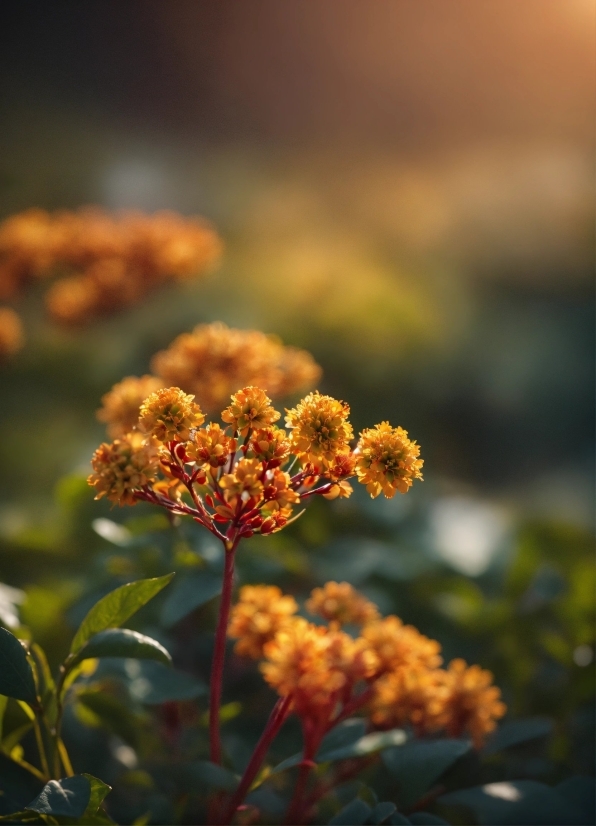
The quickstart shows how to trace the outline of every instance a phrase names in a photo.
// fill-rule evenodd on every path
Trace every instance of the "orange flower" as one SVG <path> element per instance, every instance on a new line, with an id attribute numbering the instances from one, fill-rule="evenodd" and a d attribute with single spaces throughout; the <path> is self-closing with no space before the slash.
<path id="1" fill-rule="evenodd" d="M 159 389 L 151 394 L 143 403 L 140 410 L 139 427 L 145 434 L 162 442 L 166 442 L 175 440 L 186 441 L 190 435 L 190 430 L 199 427 L 205 418 L 199 406 L 193 401 L 194 396 L 186 394 L 177 387 Z"/>
<path id="2" fill-rule="evenodd" d="M 493 685 L 493 674 L 477 665 L 468 666 L 463 659 L 455 659 L 450 662 L 448 670 L 445 672 L 448 692 L 443 724 L 449 736 L 458 737 L 465 732 L 470 734 L 476 748 L 482 747 L 486 736 L 496 728 L 496 721 L 506 714 L 507 707 L 501 700 L 501 693 L 499 688 Z"/>
<path id="3" fill-rule="evenodd" d="M 276 633 L 286 626 L 298 609 L 298 605 L 292 596 L 282 594 L 281 590 L 275 586 L 259 585 L 261 586 L 243 586 L 240 590 L 239 601 L 232 610 L 227 636 L 238 639 L 234 649 L 238 655 L 258 659 L 263 656 L 263 648 L 266 643 L 273 639 Z"/>
<path id="4" fill-rule="evenodd" d="M 359 482 L 366 485 L 367 490 L 375 499 L 382 491 L 386 498 L 392 498 L 396 492 L 406 493 L 416 479 L 422 480 L 421 468 L 424 460 L 418 459 L 420 449 L 416 442 L 409 440 L 407 432 L 400 427 L 394 428 L 387 422 L 383 422 L 373 428 L 364 430 L 361 434 L 356 451 L 357 456 L 356 467 Z"/>
<path id="5" fill-rule="evenodd" d="M 24 339 L 22 324 L 20 318 L 16 312 L 10 308 L 6 307 L 0 307 L 0 357 L 11 356 L 23 347 Z"/>
<path id="6" fill-rule="evenodd" d="M 286 508 L 301 501 L 298 493 L 290 488 L 290 484 L 291 480 L 289 474 L 278 469 L 266 471 L 264 479 L 264 489 L 263 496 L 265 500 L 265 504 L 262 509 L 263 514 Z"/>
<path id="7" fill-rule="evenodd" d="M 142 433 L 132 432 L 109 444 L 103 443 L 95 452 L 91 461 L 94 472 L 88 478 L 88 483 L 97 490 L 96 500 L 105 496 L 110 500 L 121 505 L 133 505 L 137 502 L 134 492 L 151 483 L 156 479 L 159 461 L 156 447 L 144 443 Z"/>
<path id="8" fill-rule="evenodd" d="M 379 618 L 379 613 L 377 607 L 346 582 L 339 583 L 332 581 L 327 583 L 321 588 L 317 588 L 312 591 L 311 597 L 306 603 L 306 609 L 312 614 L 317 614 L 329 622 L 333 622 L 339 625 L 348 624 L 363 625 Z"/>
<path id="9" fill-rule="evenodd" d="M 255 499 L 260 499 L 263 492 L 263 484 L 262 477 L 264 469 L 262 463 L 255 459 L 249 459 L 243 458 L 238 461 L 232 473 L 226 474 L 220 479 L 219 484 L 224 491 L 225 495 L 227 501 L 233 501 L 238 497 L 242 497 L 243 500 L 250 498 Z"/>
<path id="10" fill-rule="evenodd" d="M 421 665 L 430 668 L 436 668 L 441 664 L 440 645 L 437 641 L 427 638 L 412 626 L 404 625 L 398 617 L 391 615 L 382 619 L 378 619 L 365 625 L 362 631 L 362 635 L 380 659 L 380 673 L 392 671 L 404 666 Z"/>
<path id="11" fill-rule="evenodd" d="M 204 428 L 199 429 L 194 432 L 192 441 L 186 445 L 186 453 L 199 464 L 207 464 L 214 468 L 221 467 L 228 461 L 230 454 L 236 452 L 236 440 L 228 436 L 218 423 L 211 423 Z"/>
<path id="12" fill-rule="evenodd" d="M 251 431 L 261 429 L 270 425 L 280 418 L 279 412 L 274 409 L 269 398 L 263 390 L 257 387 L 248 386 L 232 395 L 230 404 L 222 413 L 222 420 L 227 423 L 232 424 L 235 430 L 245 436 Z"/>
<path id="13" fill-rule="evenodd" d="M 117 438 L 132 430 L 138 423 L 141 404 L 151 394 L 161 388 L 162 381 L 148 374 L 141 377 L 129 376 L 113 386 L 110 391 L 102 397 L 102 406 L 96 413 L 98 420 L 106 423 L 108 434 L 111 438 Z"/>
<path id="14" fill-rule="evenodd" d="M 266 461 L 269 467 L 281 465 L 288 458 L 290 450 L 290 444 L 285 430 L 274 426 L 255 431 L 252 435 L 250 443 L 250 448 L 256 456 L 262 461 Z"/>
<path id="15" fill-rule="evenodd" d="M 376 728 L 390 728 L 411 725 L 419 737 L 424 735 L 438 731 L 443 727 L 448 694 L 444 671 L 440 669 L 428 669 L 424 667 L 416 666 L 403 668 L 387 673 L 375 682 L 373 697 L 370 704 L 371 719 Z"/>
<path id="16" fill-rule="evenodd" d="M 286 424 L 290 429 L 290 439 L 292 450 L 305 464 L 310 463 L 320 470 L 329 468 L 335 464 L 338 456 L 349 452 L 349 442 L 353 435 L 352 427 L 348 420 L 350 409 L 348 405 L 329 396 L 321 395 L 318 391 L 308 395 L 294 408 L 287 411 Z"/>

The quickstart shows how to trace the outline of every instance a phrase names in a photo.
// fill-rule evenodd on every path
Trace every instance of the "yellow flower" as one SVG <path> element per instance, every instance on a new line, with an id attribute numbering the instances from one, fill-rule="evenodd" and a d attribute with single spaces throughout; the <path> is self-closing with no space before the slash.
<path id="1" fill-rule="evenodd" d="M 290 478 L 289 474 L 278 469 L 269 470 L 265 473 L 263 497 L 265 501 L 262 511 L 264 514 L 286 508 L 299 502 L 300 498 L 299 494 L 290 487 Z"/>
<path id="2" fill-rule="evenodd" d="M 263 655 L 263 646 L 273 638 L 277 632 L 286 626 L 298 609 L 298 605 L 292 596 L 284 595 L 278 587 L 262 585 L 258 586 L 243 586 L 240 590 L 239 601 L 232 610 L 227 635 L 237 640 L 234 650 L 239 655 L 259 660 Z"/>
<path id="3" fill-rule="evenodd" d="M 448 700 L 448 691 L 446 679 L 446 672 L 440 669 L 429 669 L 419 666 L 414 666 L 387 673 L 375 682 L 373 697 L 370 704 L 371 720 L 376 727 L 387 729 L 407 725 L 411 725 L 418 736 L 423 736 L 440 730 L 444 726 L 446 705 Z"/>
<path id="4" fill-rule="evenodd" d="M 88 484 L 96 488 L 97 494 L 95 498 L 99 499 L 105 496 L 110 500 L 121 505 L 136 505 L 135 491 L 155 481 L 159 464 L 158 454 L 154 446 L 145 444 L 141 433 L 132 432 L 109 444 L 103 443 L 95 452 L 91 461 L 94 472 L 88 478 Z"/>
<path id="5" fill-rule="evenodd" d="M 141 404 L 149 395 L 162 387 L 162 380 L 150 375 L 145 375 L 141 377 L 129 376 L 113 386 L 110 391 L 102 397 L 102 406 L 97 412 L 98 420 L 106 423 L 108 434 L 112 439 L 117 438 L 131 431 L 138 423 Z"/>
<path id="6" fill-rule="evenodd" d="M 263 483 L 262 478 L 264 469 L 262 463 L 255 459 L 242 458 L 237 462 L 232 473 L 226 474 L 220 479 L 219 484 L 224 491 L 226 499 L 229 503 L 237 497 L 242 497 L 243 501 L 249 498 L 258 499 L 262 496 L 263 490 Z"/>
<path id="7" fill-rule="evenodd" d="M 221 467 L 228 461 L 230 454 L 236 452 L 236 440 L 227 435 L 218 423 L 211 423 L 204 428 L 199 429 L 194 432 L 193 439 L 186 446 L 186 454 L 198 464 L 208 464 L 214 468 Z"/>
<path id="8" fill-rule="evenodd" d="M 266 461 L 269 467 L 279 466 L 288 458 L 290 450 L 290 444 L 285 430 L 274 426 L 255 431 L 252 435 L 250 443 L 250 447 L 254 454 L 262 461 Z"/>
<path id="9" fill-rule="evenodd" d="M 349 452 L 349 442 L 353 435 L 352 427 L 347 418 L 351 409 L 348 405 L 316 391 L 308 395 L 293 409 L 287 411 L 286 424 L 291 428 L 290 439 L 293 453 L 299 456 L 303 463 L 310 463 L 321 470 L 333 466 L 338 456 Z"/>
<path id="10" fill-rule="evenodd" d="M 339 583 L 332 581 L 327 583 L 321 588 L 315 588 L 311 593 L 311 597 L 306 603 L 307 610 L 312 614 L 317 614 L 328 621 L 339 625 L 348 624 L 363 625 L 379 618 L 379 613 L 375 605 L 352 587 L 348 582 Z"/>
<path id="11" fill-rule="evenodd" d="M 222 421 L 233 425 L 235 430 L 245 436 L 252 430 L 259 430 L 272 424 L 281 417 L 279 412 L 274 409 L 269 398 L 264 391 L 257 387 L 248 386 L 232 395 L 232 402 L 222 413 Z"/>
<path id="12" fill-rule="evenodd" d="M 158 390 L 150 395 L 143 403 L 140 410 L 139 427 L 147 436 L 151 436 L 162 442 L 166 442 L 175 440 L 182 441 L 189 439 L 191 429 L 199 427 L 203 422 L 205 418 L 199 406 L 193 402 L 194 396 L 186 394 L 177 387 Z"/>
<path id="13" fill-rule="evenodd" d="M 356 467 L 359 482 L 366 485 L 367 490 L 375 499 L 382 491 L 386 498 L 392 498 L 396 492 L 406 493 L 416 479 L 422 480 L 421 468 L 424 461 L 418 458 L 420 449 L 416 442 L 409 439 L 407 432 L 400 427 L 392 428 L 388 422 L 383 422 L 373 428 L 364 430 L 361 434 L 356 451 L 357 458 Z"/>
<path id="14" fill-rule="evenodd" d="M 255 330 L 237 330 L 218 322 L 213 324 L 199 325 L 191 332 L 180 335 L 167 348 L 153 356 L 152 369 L 169 385 L 176 385 L 195 395 L 198 401 L 206 411 L 219 410 L 238 387 L 251 386 L 260 387 L 272 397 L 278 397 L 311 387 L 319 380 L 322 371 L 308 352 L 285 346 L 276 338 Z"/>
<path id="15" fill-rule="evenodd" d="M 398 617 L 390 615 L 382 619 L 378 619 L 365 625 L 362 631 L 362 635 L 378 656 L 380 663 L 380 673 L 392 671 L 404 666 L 421 665 L 430 668 L 438 667 L 442 661 L 439 653 L 441 648 L 439 643 L 424 636 L 413 626 L 404 625 Z"/>
<path id="16" fill-rule="evenodd" d="M 11 356 L 23 347 L 24 339 L 22 324 L 19 316 L 15 311 L 7 307 L 2 307 L 0 310 L 0 357 Z"/>
<path id="17" fill-rule="evenodd" d="M 463 659 L 456 659 L 450 662 L 446 675 L 448 694 L 443 724 L 449 737 L 458 737 L 466 732 L 470 734 L 476 748 L 481 748 L 487 735 L 496 728 L 496 721 L 506 713 L 507 707 L 501 700 L 501 690 L 492 684 L 493 676 L 491 672 L 483 669 L 477 665 L 468 666 Z"/>

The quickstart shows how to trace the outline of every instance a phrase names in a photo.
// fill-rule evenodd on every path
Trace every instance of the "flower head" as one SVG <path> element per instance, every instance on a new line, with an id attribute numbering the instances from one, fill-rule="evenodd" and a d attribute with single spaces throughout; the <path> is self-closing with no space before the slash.
<path id="1" fill-rule="evenodd" d="M 300 497 L 298 493 L 291 488 L 291 480 L 289 474 L 279 469 L 267 470 L 264 479 L 264 487 L 263 496 L 265 503 L 262 509 L 262 513 L 267 513 L 284 509 L 300 501 Z"/>
<path id="2" fill-rule="evenodd" d="M 180 334 L 167 348 L 153 356 L 152 370 L 162 378 L 165 384 L 180 386 L 186 391 L 194 394 L 205 410 L 212 411 L 222 407 L 230 396 L 238 387 L 251 386 L 260 387 L 274 398 L 312 387 L 320 377 L 322 371 L 308 352 L 285 346 L 276 338 L 255 330 L 242 330 L 230 328 L 219 322 L 196 326 L 192 332 Z"/>
<path id="3" fill-rule="evenodd" d="M 438 667 L 442 661 L 439 653 L 441 646 L 437 641 L 427 638 L 412 626 L 404 625 L 398 617 L 391 615 L 382 619 L 378 619 L 366 624 L 362 631 L 362 635 L 378 656 L 380 663 L 380 673 L 396 670 L 403 666 L 422 665 L 428 668 Z"/>
<path id="4" fill-rule="evenodd" d="M 232 610 L 227 636 L 237 639 L 234 651 L 239 655 L 257 659 L 262 658 L 264 645 L 272 639 L 279 630 L 286 627 L 298 610 L 298 606 L 293 596 L 283 595 L 279 587 L 261 585 L 257 586 L 243 586 L 240 590 L 239 601 Z"/>
<path id="5" fill-rule="evenodd" d="M 236 440 L 227 435 L 218 423 L 210 423 L 206 427 L 196 430 L 193 435 L 193 439 L 186 446 L 187 455 L 199 464 L 207 464 L 214 468 L 223 466 L 229 458 L 230 454 L 236 451 Z"/>
<path id="6" fill-rule="evenodd" d="M 386 421 L 373 428 L 364 430 L 361 434 L 356 451 L 357 456 L 356 467 L 359 482 L 366 485 L 367 490 L 375 499 L 382 491 L 386 498 L 392 498 L 396 492 L 406 493 L 416 479 L 422 479 L 421 467 L 424 461 L 418 458 L 420 449 L 416 442 L 409 439 L 407 432 L 400 427 L 393 428 Z"/>
<path id="7" fill-rule="evenodd" d="M 151 483 L 156 479 L 159 462 L 157 451 L 154 446 L 144 443 L 142 433 L 132 432 L 109 444 L 104 442 L 95 452 L 91 461 L 94 472 L 88 478 L 88 483 L 96 488 L 96 499 L 104 497 L 121 505 L 133 505 L 137 502 L 134 492 Z"/>
<path id="8" fill-rule="evenodd" d="M 375 682 L 373 695 L 370 705 L 371 720 L 375 726 L 384 729 L 409 725 L 413 727 L 417 735 L 421 736 L 438 731 L 443 727 L 448 694 L 446 672 L 440 669 L 428 669 L 421 665 L 389 672 Z"/>
<path id="9" fill-rule="evenodd" d="M 304 463 L 310 463 L 317 468 L 325 469 L 334 465 L 338 456 L 349 452 L 349 442 L 353 435 L 352 427 L 348 420 L 350 409 L 348 405 L 329 396 L 319 394 L 317 391 L 308 395 L 294 408 L 287 411 L 286 424 L 291 429 L 290 438 L 292 452 L 299 456 Z"/>
<path id="10" fill-rule="evenodd" d="M 232 402 L 222 413 L 223 421 L 232 425 L 241 435 L 246 435 L 251 431 L 261 429 L 270 425 L 279 419 L 280 415 L 273 407 L 269 398 L 263 390 L 257 387 L 248 386 L 232 395 Z"/>
<path id="11" fill-rule="evenodd" d="M 193 401 L 194 396 L 186 394 L 178 388 L 173 387 L 158 390 L 150 395 L 143 403 L 140 410 L 139 427 L 147 436 L 151 436 L 162 442 L 166 442 L 175 440 L 184 441 L 190 437 L 190 430 L 200 426 L 205 418 L 199 406 Z"/>
<path id="12" fill-rule="evenodd" d="M 222 476 L 219 483 L 220 487 L 224 490 L 225 496 L 227 501 L 231 501 L 238 497 L 256 499 L 260 498 L 262 494 L 264 485 L 262 479 L 264 469 L 262 463 L 255 459 L 251 459 L 243 458 L 238 461 L 234 468 L 233 472 Z"/>
<path id="13" fill-rule="evenodd" d="M 131 431 L 138 423 L 141 404 L 151 394 L 161 388 L 162 384 L 161 380 L 151 375 L 145 375 L 141 377 L 129 376 L 113 386 L 110 391 L 102 397 L 102 406 L 97 412 L 97 419 L 107 424 L 108 435 L 112 438 L 117 438 Z"/>
<path id="14" fill-rule="evenodd" d="M 262 461 L 267 462 L 269 467 L 273 467 L 281 465 L 288 458 L 290 451 L 290 444 L 285 430 L 272 426 L 255 431 L 252 435 L 250 443 L 250 448 L 256 456 Z"/>
<path id="15" fill-rule="evenodd" d="M 348 582 L 339 583 L 332 581 L 327 583 L 321 588 L 316 588 L 311 592 L 311 597 L 306 603 L 307 610 L 312 614 L 317 614 L 328 621 L 339 625 L 348 624 L 363 625 L 379 618 L 379 613 L 375 605 L 352 587 Z"/>
<path id="16" fill-rule="evenodd" d="M 485 737 L 496 728 L 496 721 L 506 713 L 507 707 L 501 700 L 501 693 L 499 688 L 493 685 L 493 676 L 491 672 L 483 669 L 477 665 L 468 666 L 464 660 L 456 659 L 450 662 L 448 670 L 445 672 L 448 691 L 446 702 L 443 724 L 449 736 L 458 737 L 465 732 L 470 734 L 476 747 L 480 748 L 483 744 Z"/>

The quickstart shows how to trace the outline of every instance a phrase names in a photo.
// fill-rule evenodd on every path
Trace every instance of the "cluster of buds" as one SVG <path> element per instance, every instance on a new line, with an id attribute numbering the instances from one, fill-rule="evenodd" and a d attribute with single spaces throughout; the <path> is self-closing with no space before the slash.
<path id="1" fill-rule="evenodd" d="M 154 356 L 151 363 L 152 375 L 126 377 L 103 396 L 98 418 L 106 424 L 111 438 L 122 436 L 136 426 L 141 404 L 149 394 L 164 387 L 177 386 L 187 393 L 192 394 L 205 412 L 210 413 L 221 410 L 237 387 L 252 386 L 261 387 L 274 399 L 305 391 L 316 385 L 321 376 L 321 369 L 308 351 L 285 345 L 276 337 L 254 330 L 243 330 L 230 328 L 219 322 L 196 326 L 192 332 L 180 335 L 165 349 Z"/>
<path id="2" fill-rule="evenodd" d="M 163 212 L 150 215 L 134 212 L 112 215 L 94 207 L 74 212 L 66 211 L 50 213 L 40 209 L 33 209 L 14 215 L 0 224 L 0 299 L 13 299 L 21 293 L 29 282 L 54 276 L 61 276 L 46 293 L 46 304 L 53 319 L 63 325 L 78 325 L 136 303 L 146 294 L 166 281 L 199 276 L 218 259 L 221 247 L 220 240 L 212 228 L 199 218 L 185 218 L 175 213 Z"/>
<path id="3" fill-rule="evenodd" d="M 293 598 L 270 586 L 246 586 L 241 589 L 239 601 L 232 611 L 227 635 L 236 639 L 235 653 L 261 661 L 260 667 L 265 679 L 281 696 L 290 698 L 292 708 L 302 721 L 305 737 L 305 756 L 313 758 L 323 736 L 337 723 L 359 710 L 367 715 L 374 729 L 408 725 L 420 736 L 442 732 L 454 737 L 468 734 L 478 748 L 506 711 L 498 688 L 492 685 L 492 674 L 474 665 L 469 668 L 463 660 L 453 660 L 447 669 L 441 669 L 440 643 L 423 636 L 414 626 L 404 625 L 397 616 L 380 617 L 377 607 L 347 583 L 327 582 L 324 587 L 315 589 L 305 606 L 308 612 L 322 616 L 328 625 L 316 625 L 297 615 L 298 606 Z M 351 636 L 343 630 L 344 625 L 360 628 L 358 636 Z"/>
<path id="4" fill-rule="evenodd" d="M 102 444 L 93 456 L 89 483 L 96 488 L 98 498 L 103 496 L 120 504 L 133 504 L 139 500 L 146 500 L 177 514 L 187 514 L 224 541 L 237 543 L 242 537 L 276 532 L 292 521 L 294 508 L 315 494 L 330 499 L 349 496 L 352 491 L 348 478 L 356 477 L 375 497 L 382 491 L 389 499 L 397 492 L 406 492 L 415 479 L 422 479 L 418 445 L 407 438 L 407 432 L 384 423 L 363 432 L 354 450 L 351 445 L 353 434 L 348 405 L 314 391 L 286 413 L 287 430 L 276 424 L 281 417 L 264 390 L 250 385 L 235 393 L 221 415 L 223 426 L 216 422 L 205 423 L 205 415 L 192 396 L 175 387 L 155 390 L 142 403 L 136 429 L 107 444 Z"/>

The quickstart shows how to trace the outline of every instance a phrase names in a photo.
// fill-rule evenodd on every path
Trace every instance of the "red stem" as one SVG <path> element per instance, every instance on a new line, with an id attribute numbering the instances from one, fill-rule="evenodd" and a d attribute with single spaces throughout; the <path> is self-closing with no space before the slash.
<path id="1" fill-rule="evenodd" d="M 257 744 L 242 778 L 227 808 L 219 821 L 222 824 L 228 824 L 243 801 L 261 766 L 271 744 L 288 715 L 291 702 L 291 696 L 279 698 L 271 713 L 265 728 Z"/>
<path id="2" fill-rule="evenodd" d="M 234 558 L 239 539 L 235 538 L 230 544 L 226 543 L 225 550 L 225 564 L 222 591 L 214 645 L 210 683 L 210 712 L 209 723 L 210 745 L 210 758 L 213 763 L 221 764 L 221 747 L 219 713 L 221 701 L 223 673 L 225 657 L 226 636 L 233 588 Z"/>

